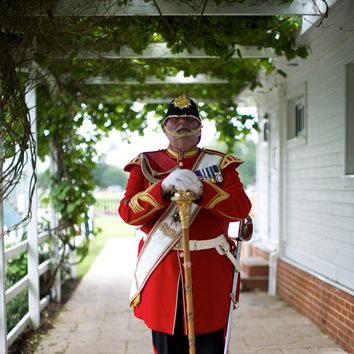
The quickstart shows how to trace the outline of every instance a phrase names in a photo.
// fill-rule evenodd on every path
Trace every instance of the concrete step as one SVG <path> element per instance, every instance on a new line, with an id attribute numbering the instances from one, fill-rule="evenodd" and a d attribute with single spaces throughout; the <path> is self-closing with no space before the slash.
<path id="1" fill-rule="evenodd" d="M 251 277 L 247 274 L 243 272 L 241 272 L 241 291 L 251 291 L 256 290 L 267 291 L 268 289 L 268 277 L 256 276 Z"/>
<path id="2" fill-rule="evenodd" d="M 264 277 L 268 278 L 269 268 L 268 261 L 260 257 L 256 257 L 250 256 L 252 257 L 246 257 L 242 259 L 241 260 L 241 271 L 248 275 L 247 276 L 251 278 L 254 277 Z"/>

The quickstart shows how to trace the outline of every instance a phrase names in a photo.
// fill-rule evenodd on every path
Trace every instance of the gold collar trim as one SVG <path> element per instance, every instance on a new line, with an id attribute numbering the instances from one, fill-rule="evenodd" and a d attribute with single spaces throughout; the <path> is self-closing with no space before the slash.
<path id="1" fill-rule="evenodd" d="M 170 156 L 176 159 L 181 159 L 194 156 L 198 154 L 200 151 L 200 149 L 196 147 L 186 150 L 179 150 L 175 149 L 170 146 L 169 146 L 166 151 Z"/>

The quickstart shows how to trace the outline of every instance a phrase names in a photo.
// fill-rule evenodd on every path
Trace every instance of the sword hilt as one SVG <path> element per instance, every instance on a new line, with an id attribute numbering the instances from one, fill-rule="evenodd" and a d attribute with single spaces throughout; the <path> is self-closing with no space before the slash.
<path id="1" fill-rule="evenodd" d="M 253 235 L 253 222 L 252 218 L 248 215 L 247 218 L 241 221 L 240 222 L 239 231 L 236 241 L 242 241 L 240 242 L 246 241 L 244 242 L 250 241 Z"/>

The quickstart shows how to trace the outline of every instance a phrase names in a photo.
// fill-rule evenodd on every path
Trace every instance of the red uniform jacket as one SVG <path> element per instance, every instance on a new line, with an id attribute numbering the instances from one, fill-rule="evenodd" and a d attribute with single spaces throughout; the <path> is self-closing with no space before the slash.
<path id="1" fill-rule="evenodd" d="M 229 223 L 246 218 L 251 208 L 251 204 L 240 181 L 236 168 L 243 162 L 230 155 L 214 151 L 194 148 L 182 154 L 169 147 L 167 150 L 144 153 L 149 169 L 158 172 L 164 172 L 174 168 L 178 163 L 183 164 L 182 168 L 191 169 L 199 155 L 205 151 L 223 156 L 219 167 L 224 181 L 217 183 L 203 181 L 203 197 L 195 202 L 202 207 L 190 227 L 189 235 L 191 240 L 203 240 L 215 238 L 221 234 L 227 235 Z M 195 334 L 214 331 L 226 327 L 230 300 L 230 293 L 234 269 L 232 264 L 226 256 L 221 255 L 214 249 L 191 251 Z M 183 280 L 183 273 L 181 251 L 171 250 L 152 273 L 140 294 L 140 301 L 134 312 L 137 317 L 145 321 L 148 327 L 153 330 L 173 334 L 174 330 L 179 282 Z M 161 193 L 161 182 L 168 174 L 155 174 L 155 180 L 147 180 L 146 167 L 142 169 L 142 159 L 140 155 L 128 164 L 125 168 L 130 174 L 125 195 L 120 204 L 119 212 L 124 221 L 131 225 L 139 226 L 147 235 L 171 201 L 163 199 Z M 140 240 L 139 253 L 145 241 Z"/>

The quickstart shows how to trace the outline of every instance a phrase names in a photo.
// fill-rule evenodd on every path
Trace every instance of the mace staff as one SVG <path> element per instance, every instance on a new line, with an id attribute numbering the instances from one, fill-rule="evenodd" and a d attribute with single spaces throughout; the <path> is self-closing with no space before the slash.
<path id="1" fill-rule="evenodd" d="M 179 191 L 174 194 L 174 196 L 170 199 L 175 202 L 178 206 L 181 223 L 183 247 L 184 263 L 185 287 L 184 285 L 186 300 L 186 305 L 187 323 L 189 347 L 189 354 L 196 354 L 195 338 L 194 317 L 192 285 L 191 263 L 190 259 L 189 236 L 189 223 L 191 207 L 193 201 L 197 199 L 196 194 L 190 191 Z"/>

